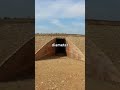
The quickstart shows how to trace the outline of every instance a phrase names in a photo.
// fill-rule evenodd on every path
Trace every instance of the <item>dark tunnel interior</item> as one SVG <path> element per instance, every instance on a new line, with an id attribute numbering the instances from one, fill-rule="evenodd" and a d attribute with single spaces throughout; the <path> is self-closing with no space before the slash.
<path id="1" fill-rule="evenodd" d="M 64 47 L 58 46 L 56 47 L 55 48 L 55 55 L 60 56 L 58 55 L 62 56 L 60 55 L 65 56 L 66 56 L 66 47 L 62 46 Z M 54 44 L 66 44 L 66 40 L 63 38 L 56 38 L 56 43 Z"/>

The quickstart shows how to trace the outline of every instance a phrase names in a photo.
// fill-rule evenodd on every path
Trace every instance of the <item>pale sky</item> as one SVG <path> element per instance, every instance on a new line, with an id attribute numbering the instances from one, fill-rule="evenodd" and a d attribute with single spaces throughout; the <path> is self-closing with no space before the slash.
<path id="1" fill-rule="evenodd" d="M 38 33 L 62 33 L 79 34 L 85 34 L 85 0 L 35 0 L 35 21 L 36 19 L 35 26 L 35 32 Z"/>

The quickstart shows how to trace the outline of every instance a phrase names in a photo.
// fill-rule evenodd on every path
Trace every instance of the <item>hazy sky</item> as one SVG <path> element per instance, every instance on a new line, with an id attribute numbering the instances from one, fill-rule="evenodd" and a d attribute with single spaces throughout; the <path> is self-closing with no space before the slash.
<path id="1" fill-rule="evenodd" d="M 85 0 L 35 0 L 35 16 L 36 20 L 35 27 L 36 33 L 63 33 L 80 34 L 85 34 Z"/>
<path id="2" fill-rule="evenodd" d="M 104 20 L 102 19 L 107 20 L 120 21 L 120 0 L 86 0 L 86 11 L 85 9 L 86 14 L 86 18 L 93 19 L 97 19 Z"/>
<path id="3" fill-rule="evenodd" d="M 4 16 L 11 17 L 24 17 L 33 16 L 34 18 L 35 12 L 35 0 L 0 0 L 0 17 L 6 17 Z"/>

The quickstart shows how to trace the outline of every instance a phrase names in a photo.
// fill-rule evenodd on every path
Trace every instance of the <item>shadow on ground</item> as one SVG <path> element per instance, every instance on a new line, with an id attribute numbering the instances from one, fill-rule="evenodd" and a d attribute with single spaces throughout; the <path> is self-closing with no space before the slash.
<path id="1" fill-rule="evenodd" d="M 39 61 L 46 60 L 51 60 L 61 58 L 65 57 L 67 55 L 62 55 L 58 54 L 60 55 L 50 56 L 44 57 L 36 61 L 38 61 L 41 60 Z"/>

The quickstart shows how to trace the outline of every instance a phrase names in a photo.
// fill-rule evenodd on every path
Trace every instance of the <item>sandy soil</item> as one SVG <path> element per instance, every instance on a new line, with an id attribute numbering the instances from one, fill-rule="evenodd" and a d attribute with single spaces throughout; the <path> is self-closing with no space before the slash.
<path id="1" fill-rule="evenodd" d="M 74 60 L 67 57 L 60 57 L 57 56 L 53 57 L 49 58 L 51 59 L 41 60 L 35 61 L 35 75 L 36 73 L 35 80 L 35 90 L 85 90 L 85 62 Z"/>
<path id="2" fill-rule="evenodd" d="M 120 84 L 108 82 L 104 81 L 98 80 L 91 78 L 85 77 L 87 78 L 86 89 L 87 90 L 120 90 Z"/>

